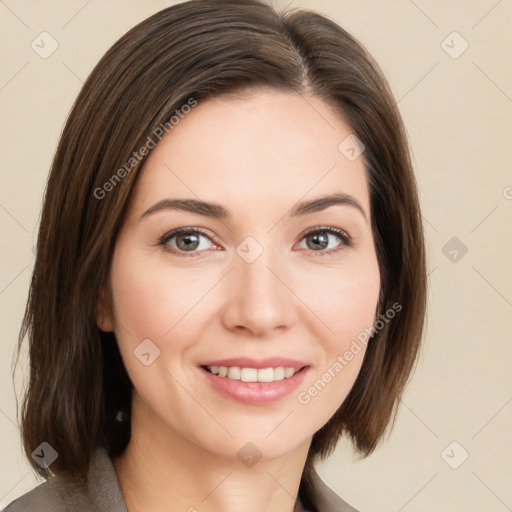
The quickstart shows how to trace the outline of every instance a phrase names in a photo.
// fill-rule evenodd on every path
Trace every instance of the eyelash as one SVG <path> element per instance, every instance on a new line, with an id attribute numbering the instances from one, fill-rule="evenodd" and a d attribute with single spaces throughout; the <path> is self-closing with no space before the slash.
<path id="1" fill-rule="evenodd" d="M 186 252 L 177 250 L 169 246 L 168 243 L 171 239 L 181 234 L 189 234 L 200 233 L 211 241 L 217 243 L 206 230 L 198 227 L 189 227 L 185 228 L 178 228 L 162 236 L 158 242 L 164 252 L 171 253 L 179 256 L 190 257 L 197 257 L 204 251 L 191 252 L 187 254 Z M 313 228 L 312 228 L 303 234 L 300 241 L 312 234 L 321 233 L 328 233 L 337 236 L 342 242 L 339 247 L 334 249 L 317 251 L 310 251 L 317 254 L 314 256 L 329 256 L 339 251 L 344 246 L 349 247 L 353 246 L 352 238 L 344 231 L 338 228 L 323 226 L 318 226 Z"/>

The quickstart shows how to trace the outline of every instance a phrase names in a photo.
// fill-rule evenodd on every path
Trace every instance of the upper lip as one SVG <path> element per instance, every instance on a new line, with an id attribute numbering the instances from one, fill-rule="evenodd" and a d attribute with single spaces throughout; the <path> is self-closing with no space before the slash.
<path id="1" fill-rule="evenodd" d="M 305 362 L 293 359 L 278 357 L 270 357 L 262 359 L 255 359 L 248 357 L 240 357 L 238 358 L 234 358 L 215 360 L 206 361 L 199 363 L 199 366 L 209 366 L 238 367 L 242 367 L 259 369 L 281 367 L 289 367 L 293 368 L 297 371 L 304 367 L 309 365 Z"/>

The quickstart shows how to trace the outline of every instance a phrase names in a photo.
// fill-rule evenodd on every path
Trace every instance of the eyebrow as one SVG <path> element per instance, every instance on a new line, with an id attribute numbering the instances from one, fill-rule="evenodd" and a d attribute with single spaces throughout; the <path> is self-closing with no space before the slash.
<path id="1" fill-rule="evenodd" d="M 219 219 L 226 219 L 231 218 L 230 212 L 223 206 L 217 203 L 193 199 L 172 198 L 167 198 L 157 202 L 141 215 L 142 218 L 162 210 L 178 210 L 214 218 Z M 365 211 L 359 202 L 351 195 L 344 193 L 335 193 L 335 194 L 324 196 L 315 199 L 297 203 L 292 209 L 289 215 L 290 218 L 300 217 L 324 210 L 335 205 L 347 205 L 352 207 L 361 213 L 365 220 L 368 221 Z"/>

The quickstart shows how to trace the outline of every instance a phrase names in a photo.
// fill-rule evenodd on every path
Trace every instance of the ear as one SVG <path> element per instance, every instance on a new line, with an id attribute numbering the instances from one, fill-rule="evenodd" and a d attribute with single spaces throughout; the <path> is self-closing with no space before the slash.
<path id="1" fill-rule="evenodd" d="M 114 320 L 111 306 L 107 297 L 106 289 L 101 288 L 98 295 L 97 312 L 97 324 L 100 329 L 106 332 L 110 332 L 114 331 Z"/>

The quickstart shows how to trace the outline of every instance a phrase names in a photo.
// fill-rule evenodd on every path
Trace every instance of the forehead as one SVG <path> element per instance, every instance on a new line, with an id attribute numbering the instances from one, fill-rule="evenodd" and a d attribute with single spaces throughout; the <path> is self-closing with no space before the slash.
<path id="1" fill-rule="evenodd" d="M 139 213 L 156 201 L 168 197 L 194 197 L 224 203 L 229 210 L 257 214 L 257 209 L 269 209 L 271 204 L 286 208 L 307 197 L 336 193 L 345 193 L 355 196 L 369 213 L 369 202 L 363 156 L 350 160 L 340 148 L 352 132 L 346 121 L 319 98 L 272 91 L 257 91 L 243 97 L 222 97 L 202 101 L 187 114 L 180 117 L 179 121 L 148 155 L 132 195 L 133 208 Z"/>

